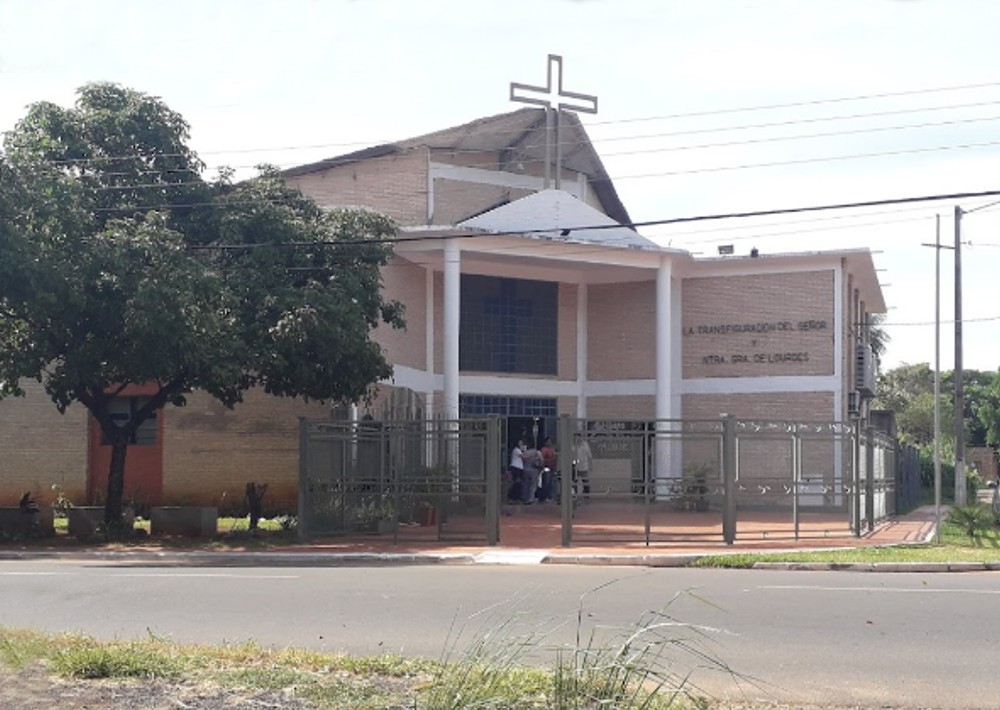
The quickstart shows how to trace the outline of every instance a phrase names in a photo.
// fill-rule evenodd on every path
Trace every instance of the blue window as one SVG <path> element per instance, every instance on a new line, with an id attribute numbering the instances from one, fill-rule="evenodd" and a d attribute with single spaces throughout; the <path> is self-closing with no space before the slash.
<path id="1" fill-rule="evenodd" d="M 471 275 L 463 275 L 461 282 L 460 369 L 466 371 L 538 374 L 557 374 L 558 311 L 558 287 L 557 283 Z"/>

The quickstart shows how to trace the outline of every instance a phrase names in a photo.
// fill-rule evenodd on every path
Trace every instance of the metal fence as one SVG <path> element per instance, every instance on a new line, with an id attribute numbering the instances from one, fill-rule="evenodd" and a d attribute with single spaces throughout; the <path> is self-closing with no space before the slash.
<path id="1" fill-rule="evenodd" d="M 610 541 L 655 543 L 700 539 L 731 543 L 738 539 L 787 537 L 804 538 L 861 533 L 896 512 L 899 469 L 896 442 L 873 430 L 843 423 L 740 420 L 732 416 L 702 420 L 613 420 L 579 419 L 560 416 L 554 438 L 561 453 L 554 477 L 557 505 L 538 506 L 531 514 L 552 518 L 564 546 Z M 512 512 L 505 494 L 505 421 L 498 416 L 478 419 L 398 421 L 300 422 L 300 537 L 370 534 L 391 535 L 395 542 L 438 540 L 494 545 L 501 542 L 501 517 Z M 577 470 L 577 448 L 584 440 L 591 451 L 589 471 Z"/>
<path id="2" fill-rule="evenodd" d="M 500 470 L 498 428 L 484 420 L 467 419 L 460 421 L 429 420 L 421 421 L 300 422 L 299 531 L 300 538 L 352 534 L 391 534 L 396 541 L 435 539 L 497 544 L 500 478 L 486 472 Z"/>

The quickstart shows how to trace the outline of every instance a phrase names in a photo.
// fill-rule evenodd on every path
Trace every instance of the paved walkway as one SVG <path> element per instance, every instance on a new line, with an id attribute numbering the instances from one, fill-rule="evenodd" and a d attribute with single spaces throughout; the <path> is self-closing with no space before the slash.
<path id="1" fill-rule="evenodd" d="M 446 559 L 450 556 L 474 556 L 484 561 L 522 563 L 531 560 L 554 562 L 587 561 L 592 558 L 613 559 L 619 564 L 648 564 L 656 558 L 665 563 L 672 557 L 681 562 L 697 556 L 746 552 L 806 550 L 911 544 L 931 540 L 935 529 L 935 511 L 933 506 L 926 506 L 881 524 L 857 538 L 841 519 L 830 516 L 802 516 L 797 536 L 788 517 L 760 514 L 744 517 L 738 524 L 737 541 L 727 546 L 721 539 L 719 515 L 710 513 L 689 513 L 671 516 L 669 527 L 655 525 L 649 546 L 643 539 L 643 521 L 624 519 L 619 510 L 602 516 L 597 505 L 593 512 L 581 509 L 574 523 L 574 537 L 569 547 L 562 546 L 560 521 L 554 509 L 551 515 L 529 513 L 506 515 L 501 518 L 500 545 L 493 547 L 436 540 L 429 529 L 401 528 L 395 544 L 389 536 L 379 537 L 321 540 L 288 548 L 288 552 L 311 553 L 417 555 Z"/>
<path id="2" fill-rule="evenodd" d="M 573 527 L 578 539 L 569 547 L 562 546 L 560 522 L 556 511 L 504 515 L 501 520 L 501 545 L 461 544 L 434 539 L 436 528 L 402 528 L 395 544 L 390 535 L 320 540 L 261 551 L 231 550 L 219 551 L 170 549 L 153 546 L 124 548 L 0 549 L 0 559 L 54 558 L 73 559 L 135 559 L 174 564 L 298 564 L 321 565 L 354 564 L 568 564 L 659 566 L 680 566 L 704 555 L 902 545 L 930 541 L 935 531 L 935 507 L 926 506 L 882 524 L 856 538 L 838 517 L 803 516 L 797 538 L 786 516 L 746 515 L 739 523 L 736 544 L 726 545 L 720 538 L 716 513 L 671 515 L 668 537 L 665 525 L 647 546 L 639 534 L 644 527 L 618 513 L 603 513 L 597 505 L 593 511 L 579 513 Z M 993 565 L 960 565 L 946 563 L 920 566 L 920 571 L 946 571 L 962 569 L 993 569 Z"/>

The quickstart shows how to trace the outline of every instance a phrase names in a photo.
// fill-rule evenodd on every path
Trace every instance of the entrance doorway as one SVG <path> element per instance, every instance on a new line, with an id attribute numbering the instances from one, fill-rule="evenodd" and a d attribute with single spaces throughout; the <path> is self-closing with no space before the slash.
<path id="1" fill-rule="evenodd" d="M 519 397 L 480 395 L 461 395 L 459 403 L 460 417 L 475 418 L 496 415 L 506 419 L 506 425 L 501 431 L 504 456 L 502 460 L 505 467 L 509 462 L 510 452 L 520 438 L 529 446 L 540 447 L 547 437 L 551 437 L 557 447 L 557 404 L 555 398 Z"/>

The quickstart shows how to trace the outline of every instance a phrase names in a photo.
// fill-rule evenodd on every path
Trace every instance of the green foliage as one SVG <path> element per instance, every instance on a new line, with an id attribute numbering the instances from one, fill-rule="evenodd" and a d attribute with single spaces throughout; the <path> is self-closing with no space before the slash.
<path id="1" fill-rule="evenodd" d="M 976 504 L 952 508 L 948 517 L 948 522 L 962 529 L 969 538 L 979 538 L 987 531 L 992 530 L 995 524 L 993 513 L 989 508 Z"/>
<path id="2" fill-rule="evenodd" d="M 324 210 L 285 184 L 274 169 L 264 168 L 257 177 L 232 185 L 225 174 L 212 184 L 201 177 L 203 164 L 187 145 L 190 130 L 184 119 L 155 97 L 107 83 L 81 87 L 73 109 L 40 102 L 5 137 L 0 167 L 0 396 L 19 393 L 22 378 L 38 379 L 61 412 L 77 401 L 91 412 L 113 450 L 107 497 L 108 520 L 121 513 L 125 454 L 137 427 L 167 404 L 182 405 L 189 392 L 201 389 L 231 408 L 253 387 L 280 396 L 351 402 L 367 396 L 373 383 L 391 375 L 391 367 L 370 334 L 381 323 L 402 327 L 402 306 L 382 298 L 380 268 L 390 259 L 395 226 L 387 217 L 365 210 Z M 156 383 L 155 393 L 123 424 L 111 417 L 110 403 L 126 386 Z"/>
<path id="3" fill-rule="evenodd" d="M 923 447 L 934 442 L 934 371 L 925 363 L 902 365 L 879 376 L 877 397 L 874 402 L 875 407 L 894 411 L 901 440 Z M 963 372 L 964 420 L 966 445 L 971 446 L 1000 446 L 1000 372 L 968 370 Z M 954 450 L 954 387 L 953 372 L 942 372 L 939 406 L 943 459 L 952 459 Z"/>
<path id="4" fill-rule="evenodd" d="M 984 396 L 976 411 L 977 416 L 984 430 L 985 444 L 1000 449 L 1000 371 L 998 371 L 984 389 Z"/>
<path id="5" fill-rule="evenodd" d="M 60 674 L 72 677 L 93 679 L 104 678 L 134 678 L 149 679 L 177 677 L 183 669 L 183 664 L 172 654 L 160 645 L 140 642 L 125 644 L 100 644 L 88 639 L 82 639 L 56 653 L 53 658 L 53 668 Z"/>

